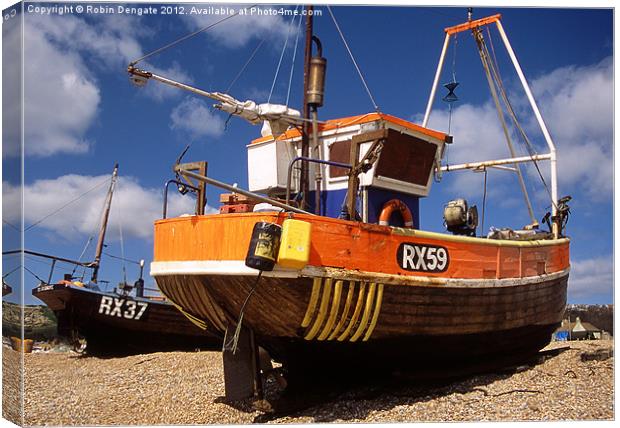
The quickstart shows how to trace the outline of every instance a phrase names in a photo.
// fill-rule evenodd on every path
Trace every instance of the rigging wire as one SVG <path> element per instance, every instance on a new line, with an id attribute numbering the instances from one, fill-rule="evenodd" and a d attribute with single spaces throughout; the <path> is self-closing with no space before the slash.
<path id="1" fill-rule="evenodd" d="M 109 182 L 111 178 L 107 178 L 107 179 L 101 182 L 72 200 L 66 203 L 60 207 L 49 214 L 38 220 L 23 230 L 26 232 L 44 221 L 48 218 L 70 205 L 100 187 Z"/>
<path id="2" fill-rule="evenodd" d="M 225 92 L 229 93 L 232 87 L 237 81 L 241 76 L 247 67 L 251 62 L 266 39 L 264 38 L 263 38 L 256 47 L 252 53 L 249 58 L 232 81 L 231 82 Z"/>
<path id="3" fill-rule="evenodd" d="M 119 230 L 120 245 L 121 253 L 122 266 L 123 278 L 123 283 L 127 283 L 126 267 L 124 249 L 124 241 L 123 237 L 122 220 L 122 216 L 119 216 L 119 222 L 118 220 Z M 120 185 L 120 180 L 117 180 L 117 192 L 118 192 L 120 188 L 119 183 Z"/>
<path id="4" fill-rule="evenodd" d="M 487 79 L 489 87 L 497 112 L 502 128 L 511 156 L 515 157 L 516 155 L 510 136 L 510 133 L 504 116 L 504 112 L 499 99 L 496 88 L 497 83 L 491 70 L 493 66 L 490 60 L 484 39 L 483 33 L 478 29 L 474 34 L 480 57 Z M 532 224 L 537 223 L 528 194 L 519 164 L 515 164 L 519 182 L 525 201 Z"/>
<path id="5" fill-rule="evenodd" d="M 2 219 L 2 222 L 7 225 L 19 232 L 21 232 L 21 230 L 16 226 L 9 222 L 4 219 Z"/>
<path id="6" fill-rule="evenodd" d="M 454 42 L 453 46 L 453 50 L 452 73 L 452 82 L 456 83 L 456 57 L 458 40 L 457 35 L 459 33 L 455 33 L 453 37 Z M 453 109 L 453 102 L 449 102 L 449 111 L 448 136 L 451 132 L 451 125 Z M 446 163 L 448 162 L 447 151 L 446 149 Z"/>
<path id="7" fill-rule="evenodd" d="M 289 79 L 286 100 L 285 105 L 287 106 L 289 105 L 290 95 L 292 85 L 292 81 L 294 72 L 294 68 L 296 61 L 296 57 L 298 46 L 300 31 L 301 24 L 302 20 L 300 16 L 297 26 L 296 33 L 296 37 L 292 60 L 291 67 L 289 75 Z"/>
<path id="8" fill-rule="evenodd" d="M 22 267 L 22 265 L 20 264 L 9 272 L 3 275 L 2 278 L 3 280 L 10 275 Z"/>
<path id="9" fill-rule="evenodd" d="M 38 280 L 45 285 L 46 281 L 42 279 L 37 275 L 25 266 L 24 265 L 24 269 L 32 275 Z"/>
<path id="10" fill-rule="evenodd" d="M 49 267 L 53 265 L 55 270 L 57 269 L 66 272 L 71 272 L 70 268 L 65 265 L 70 263 L 65 262 L 58 260 L 54 263 L 50 262 L 47 262 L 35 256 L 31 256 L 26 254 L 23 259 L 30 261 L 28 262 L 35 262 L 41 264 L 43 264 Z M 62 265 L 65 264 L 64 266 Z"/>
<path id="11" fill-rule="evenodd" d="M 184 36 L 174 41 L 151 52 L 146 54 L 130 63 L 131 66 L 135 65 L 139 62 L 147 58 L 170 48 L 188 39 L 208 30 L 216 26 L 221 23 L 226 21 L 240 14 L 238 9 L 236 12 L 212 24 L 210 24 L 198 30 Z M 258 5 L 250 6 L 251 9 Z"/>
<path id="12" fill-rule="evenodd" d="M 491 67 L 490 67 L 497 83 L 500 94 L 506 105 L 509 114 L 515 126 L 524 140 L 526 149 L 532 158 L 537 153 L 527 135 L 521 126 L 516 116 L 514 109 L 507 96 L 503 82 L 499 73 L 499 69 L 492 42 L 490 31 L 487 26 L 487 31 L 489 35 L 491 46 L 493 51 L 493 55 L 495 63 L 490 63 Z M 536 160 L 532 160 L 545 189 L 553 205 L 557 207 L 550 190 Z M 488 56 L 488 49 L 485 44 L 485 48 Z"/>
<path id="13" fill-rule="evenodd" d="M 82 258 L 89 246 L 93 238 L 92 234 L 88 239 L 86 244 L 81 253 L 78 259 L 79 262 L 81 262 Z M 79 266 L 77 265 L 76 264 L 72 272 L 72 276 L 74 275 Z"/>
<path id="14" fill-rule="evenodd" d="M 326 6 L 341 38 L 356 69 L 361 80 L 372 103 L 375 109 L 375 111 L 380 112 L 380 110 L 369 88 L 359 67 L 346 40 L 334 15 L 329 5 Z"/>
<path id="15" fill-rule="evenodd" d="M 140 263 L 141 262 L 130 259 L 118 256 L 105 252 L 103 252 L 103 254 L 109 257 L 127 262 L 139 265 Z"/>
<path id="16" fill-rule="evenodd" d="M 269 103 L 271 99 L 279 73 L 282 62 L 288 43 L 290 35 L 291 28 L 294 24 L 294 21 L 297 14 L 298 6 L 296 6 L 294 15 L 288 28 L 286 38 L 282 50 L 278 63 L 271 87 L 268 98 L 267 103 Z M 299 15 L 300 19 L 301 22 L 301 15 Z"/>

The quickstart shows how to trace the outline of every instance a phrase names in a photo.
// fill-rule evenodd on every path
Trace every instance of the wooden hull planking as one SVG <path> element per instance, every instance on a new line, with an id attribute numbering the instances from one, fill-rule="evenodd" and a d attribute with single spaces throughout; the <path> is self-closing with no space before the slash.
<path id="1" fill-rule="evenodd" d="M 501 287 L 444 287 L 408 286 L 352 281 L 304 278 L 293 279 L 262 277 L 244 310 L 244 323 L 255 332 L 258 342 L 276 358 L 286 363 L 298 359 L 307 349 L 330 350 L 332 357 L 336 351 L 348 355 L 351 350 L 366 348 L 387 354 L 398 352 L 399 346 L 413 346 L 417 343 L 458 343 L 464 340 L 459 353 L 462 358 L 497 351 L 497 346 L 481 349 L 475 343 L 489 344 L 486 338 L 522 331 L 529 331 L 522 336 L 532 338 L 532 344 L 520 343 L 531 352 L 536 352 L 547 344 L 555 327 L 560 323 L 566 300 L 567 275 L 539 283 Z M 241 307 L 256 281 L 256 276 L 210 276 L 182 275 L 178 276 L 157 276 L 157 282 L 162 292 L 194 316 L 204 319 L 221 329 L 236 325 Z"/>
<path id="2" fill-rule="evenodd" d="M 453 350 L 463 359 L 489 354 L 533 354 L 547 344 L 564 311 L 569 267 L 569 240 L 507 241 L 463 237 L 296 214 L 247 213 L 186 217 L 157 221 L 155 227 L 155 257 L 150 269 L 162 293 L 192 316 L 209 323 L 222 332 L 238 323 L 241 307 L 255 284 L 258 271 L 245 267 L 244 262 L 253 225 L 258 221 L 279 222 L 291 217 L 312 223 L 309 265 L 299 270 L 277 268 L 263 274 L 244 311 L 243 323 L 253 330 L 258 342 L 275 358 L 290 365 L 301 362 L 363 360 L 365 365 L 376 358 L 395 358 L 402 349 L 431 344 L 437 349 L 424 351 L 429 363 L 438 359 L 438 355 Z M 431 248 L 443 257 L 419 262 L 420 257 L 407 260 L 403 246 L 410 246 L 408 255 Z"/>

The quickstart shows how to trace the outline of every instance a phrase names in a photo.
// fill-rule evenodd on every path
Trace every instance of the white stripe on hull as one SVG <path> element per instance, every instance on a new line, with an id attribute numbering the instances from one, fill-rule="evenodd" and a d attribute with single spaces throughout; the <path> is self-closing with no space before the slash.
<path id="1" fill-rule="evenodd" d="M 413 286 L 444 286 L 466 288 L 490 288 L 514 286 L 532 284 L 560 278 L 569 275 L 570 268 L 558 272 L 521 278 L 477 278 L 473 279 L 387 274 L 372 272 L 367 272 L 337 268 L 308 266 L 300 270 L 280 268 L 276 265 L 273 271 L 264 271 L 262 276 L 284 278 L 313 277 L 327 277 L 337 280 L 351 280 L 380 282 L 386 284 Z M 259 271 L 246 266 L 244 260 L 231 260 L 227 261 L 213 260 L 203 260 L 199 261 L 173 261 L 151 262 L 151 276 L 190 275 L 258 276 Z"/>

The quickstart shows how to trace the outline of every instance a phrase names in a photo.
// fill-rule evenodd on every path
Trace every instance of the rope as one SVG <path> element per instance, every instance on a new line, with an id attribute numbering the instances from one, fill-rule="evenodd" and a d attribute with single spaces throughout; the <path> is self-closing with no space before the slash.
<path id="1" fill-rule="evenodd" d="M 296 13 L 295 13 L 291 21 L 291 26 L 288 27 L 287 34 L 281 53 L 276 70 L 271 87 L 268 98 L 267 103 L 269 103 L 271 99 L 275 85 L 277 80 L 285 51 L 288 44 L 290 33 L 291 28 L 294 22 Z M 296 5 L 295 12 L 297 12 L 299 6 Z M 301 20 L 301 14 L 300 16 L 300 22 Z"/>
<path id="2" fill-rule="evenodd" d="M 287 106 L 289 105 L 290 93 L 292 85 L 292 81 L 295 63 L 296 63 L 296 57 L 299 39 L 300 29 L 301 24 L 302 20 L 300 15 L 297 27 L 296 34 L 296 38 L 291 67 L 289 77 L 289 78 L 286 101 L 285 105 Z"/>
<path id="3" fill-rule="evenodd" d="M 94 190 L 103 185 L 108 183 L 110 179 L 108 178 L 82 194 L 68 202 L 49 214 L 40 219 L 23 230 L 26 232 L 42 222 L 53 215 L 57 213 L 69 205 L 75 202 Z"/>
<path id="4" fill-rule="evenodd" d="M 339 34 L 349 54 L 350 58 L 351 58 L 361 80 L 372 103 L 374 107 L 375 111 L 379 112 L 380 110 L 368 86 L 358 65 L 354 57 L 344 36 L 332 11 L 330 6 L 326 6 L 329 12 Z"/>
<path id="5" fill-rule="evenodd" d="M 264 271 L 260 270 L 258 275 L 254 284 L 252 288 L 248 294 L 240 310 L 239 318 L 233 336 L 229 342 L 224 341 L 223 350 L 230 350 L 234 355 L 237 349 L 240 332 L 244 315 L 244 310 L 251 296 L 252 296 L 258 285 L 263 272 Z"/>
<path id="6" fill-rule="evenodd" d="M 256 47 L 251 55 L 239 72 L 232 81 L 228 87 L 225 92 L 229 93 L 232 87 L 237 81 L 243 73 L 247 67 L 253 59 L 258 51 L 265 41 L 265 39 L 262 39 Z"/>
<path id="7" fill-rule="evenodd" d="M 131 62 L 130 65 L 134 65 L 143 60 L 147 58 L 170 48 L 185 40 L 210 29 L 227 20 L 230 19 L 239 14 L 239 11 L 236 11 L 235 13 L 224 18 L 214 23 L 200 29 L 192 33 L 186 35 L 172 42 L 149 53 Z M 250 8 L 256 7 L 258 5 L 253 5 L 255 6 L 250 6 Z"/>

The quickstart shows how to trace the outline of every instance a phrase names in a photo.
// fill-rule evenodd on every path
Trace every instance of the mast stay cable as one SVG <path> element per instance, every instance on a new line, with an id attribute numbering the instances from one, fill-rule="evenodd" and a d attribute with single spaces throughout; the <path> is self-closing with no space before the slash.
<path id="1" fill-rule="evenodd" d="M 268 98 L 267 103 L 270 103 L 271 99 L 276 83 L 278 77 L 282 62 L 288 43 L 290 35 L 291 28 L 294 24 L 294 21 L 297 14 L 298 6 L 296 6 L 290 26 L 288 28 L 286 37 L 281 53 L 275 73 L 269 94 Z M 301 22 L 301 13 L 299 16 Z"/>
<path id="2" fill-rule="evenodd" d="M 99 183 L 85 192 L 61 206 L 52 212 L 33 223 L 23 230 L 26 232 L 44 221 L 48 218 L 57 213 L 63 209 L 77 201 L 98 188 L 109 182 L 110 180 L 109 178 Z"/>
<path id="3" fill-rule="evenodd" d="M 130 66 L 133 66 L 147 58 L 170 48 L 186 40 L 210 29 L 227 20 L 231 19 L 239 14 L 239 9 L 236 12 L 212 24 L 210 24 L 198 30 L 188 34 L 151 52 L 146 54 L 130 63 Z M 254 5 L 249 7 L 252 8 L 256 7 L 258 5 Z"/>
<path id="4" fill-rule="evenodd" d="M 122 216 L 119 216 L 119 223 L 118 221 L 119 229 L 120 246 L 121 254 L 122 267 L 123 277 L 123 282 L 125 285 L 127 281 L 126 268 L 124 248 L 124 244 L 122 224 Z M 117 183 L 117 192 L 118 192 L 120 188 L 119 183 L 120 185 L 120 180 L 118 180 Z"/>
<path id="5" fill-rule="evenodd" d="M 343 42 L 354 65 L 363 84 L 370 99 L 374 107 L 375 111 L 380 112 L 380 110 L 372 94 L 356 61 L 340 27 L 329 5 L 326 5 L 328 10 L 339 34 Z"/>
<path id="6" fill-rule="evenodd" d="M 489 28 L 487 26 L 487 30 L 493 54 L 494 63 L 491 61 L 491 69 L 497 83 L 500 94 L 506 105 L 509 114 L 515 126 L 522 137 L 529 155 L 532 157 L 537 154 L 535 149 L 532 144 L 517 118 L 513 107 L 509 100 L 500 74 L 496 56 Z M 533 159 L 534 165 L 546 191 L 547 191 L 551 201 L 555 205 L 551 192 L 542 173 L 541 172 L 537 161 Z M 485 46 L 488 56 L 488 48 Z"/>
<path id="7" fill-rule="evenodd" d="M 89 235 L 87 242 L 80 255 L 78 259 L 78 261 L 82 262 L 81 261 L 93 238 L 92 234 L 90 237 Z M 76 271 L 79 266 L 77 265 L 75 265 L 73 270 L 71 274 L 72 274 L 73 277 Z"/>
<path id="8" fill-rule="evenodd" d="M 485 44 L 482 32 L 479 30 L 475 30 L 474 33 L 475 39 L 491 93 L 493 99 L 497 110 L 498 115 L 508 147 L 512 157 L 517 157 L 510 137 L 510 133 L 507 126 L 501 105 L 500 104 L 496 89 L 496 85 L 491 70 L 492 66 L 488 57 L 488 51 Z M 533 225 L 538 224 L 535 216 L 533 210 L 525 184 L 520 166 L 521 165 L 515 164 L 515 168 L 518 176 L 520 186 L 524 196 L 529 215 Z"/>
<path id="9" fill-rule="evenodd" d="M 252 53 L 249 58 L 232 81 L 231 82 L 225 92 L 229 93 L 233 86 L 241 76 L 253 59 L 265 41 L 265 38 L 263 38 L 256 47 Z"/>
<path id="10" fill-rule="evenodd" d="M 294 71 L 294 67 L 296 62 L 296 57 L 298 46 L 300 30 L 302 20 L 301 15 L 297 25 L 296 34 L 295 46 L 294 48 L 291 66 L 288 85 L 287 94 L 285 105 L 289 105 L 290 95 L 292 84 L 292 80 Z"/>

